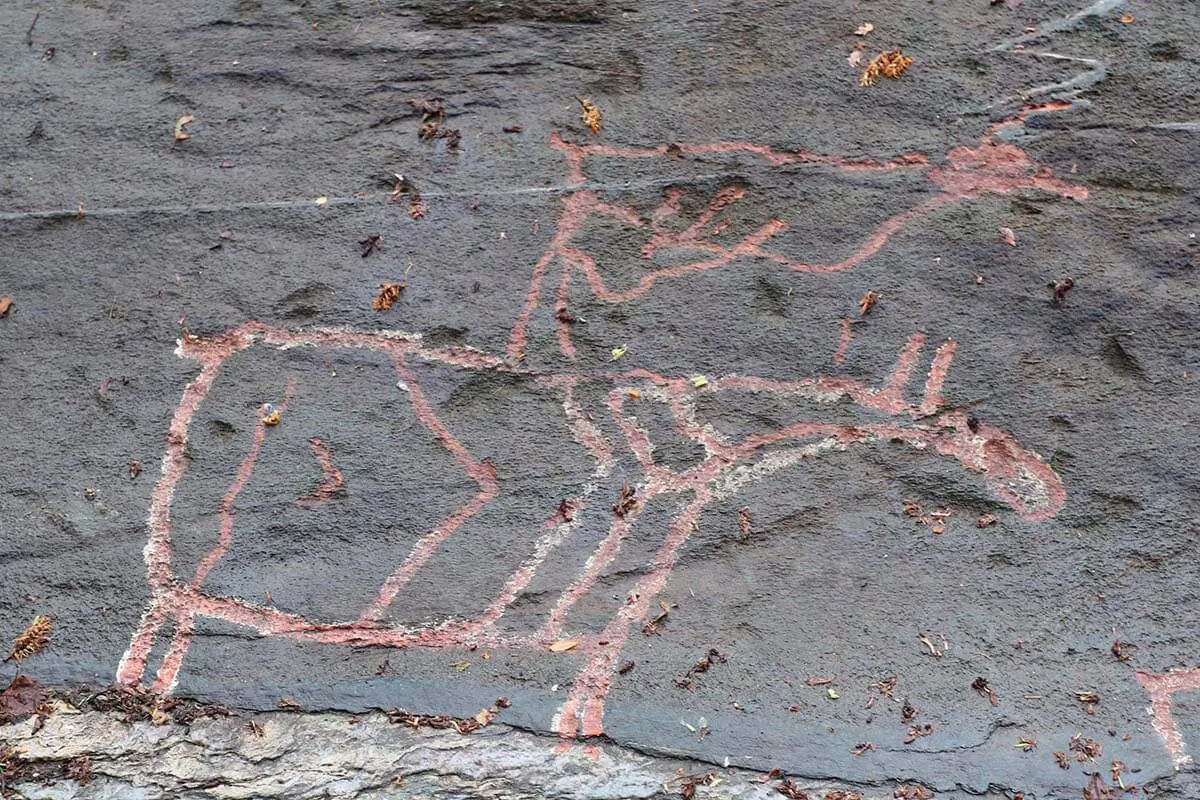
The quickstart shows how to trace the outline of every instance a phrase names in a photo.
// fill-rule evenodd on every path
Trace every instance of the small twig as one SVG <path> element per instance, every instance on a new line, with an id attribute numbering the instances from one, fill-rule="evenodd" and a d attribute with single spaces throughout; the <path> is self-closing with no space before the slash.
<path id="1" fill-rule="evenodd" d="M 25 42 L 27 46 L 32 46 L 33 42 L 33 31 L 40 17 L 40 10 L 34 14 L 35 16 L 28 29 L 25 35 Z"/>

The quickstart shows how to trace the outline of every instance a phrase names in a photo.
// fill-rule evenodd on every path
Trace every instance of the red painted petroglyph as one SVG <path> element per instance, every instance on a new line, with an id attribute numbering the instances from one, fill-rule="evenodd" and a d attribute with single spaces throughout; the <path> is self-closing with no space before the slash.
<path id="1" fill-rule="evenodd" d="M 896 442 L 955 460 L 1026 521 L 1045 520 L 1061 510 L 1067 494 L 1056 472 L 1007 434 L 947 406 L 941 394 L 958 344 L 944 340 L 927 357 L 925 333 L 910 336 L 879 387 L 838 374 L 780 381 L 744 375 L 713 376 L 699 388 L 690 377 L 638 369 L 616 374 L 537 374 L 521 366 L 532 320 L 542 303 L 542 285 L 554 265 L 561 269 L 554 304 L 560 352 L 573 358 L 569 289 L 573 275 L 582 275 L 591 293 L 606 303 L 622 303 L 644 297 L 657 282 L 719 268 L 741 258 L 764 258 L 796 272 L 831 272 L 850 268 L 877 253 L 897 230 L 943 205 L 1029 187 L 1083 200 L 1085 191 L 1059 181 L 996 136 L 999 130 L 1049 106 L 1033 108 L 994 127 L 976 148 L 956 147 L 938 167 L 917 153 L 885 161 L 854 160 L 743 143 L 628 148 L 567 143 L 555 134 L 550 144 L 566 158 L 573 190 L 563 198 L 556 234 L 533 268 L 527 296 L 510 333 L 504 357 L 465 347 L 427 348 L 418 334 L 326 328 L 298 332 L 252 322 L 214 337 L 183 336 L 177 353 L 198 363 L 201 371 L 186 387 L 171 422 L 160 477 L 152 496 L 145 558 L 152 599 L 118 668 L 118 680 L 171 691 L 184 664 L 197 618 L 224 620 L 264 634 L 338 645 L 448 649 L 481 646 L 539 650 L 561 637 L 578 640 L 570 655 L 584 661 L 554 722 L 563 743 L 602 734 L 605 702 L 627 639 L 649 616 L 693 530 L 711 502 L 731 496 L 747 485 L 810 458 L 869 442 Z M 414 416 L 477 488 L 473 496 L 424 532 L 354 619 L 326 624 L 245 599 L 217 596 L 204 590 L 206 579 L 235 546 L 236 500 L 249 482 L 262 449 L 273 446 L 270 428 L 258 420 L 246 455 L 220 504 L 218 538 L 191 576 L 178 575 L 172 561 L 171 502 L 188 465 L 185 455 L 189 428 L 227 359 L 252 347 L 360 349 L 388 355 Z M 558 396 L 567 427 L 595 465 L 581 493 L 552 508 L 536 510 L 529 552 L 477 616 L 430 625 L 404 625 L 387 619 L 399 594 L 482 510 L 502 495 L 504 485 L 489 462 L 478 459 L 439 416 L 409 365 L 413 359 L 467 370 L 519 373 Z M 646 220 L 636 210 L 607 203 L 586 186 L 585 165 L 589 158 L 649 159 L 742 153 L 772 166 L 809 165 L 836 171 L 916 171 L 941 187 L 941 193 L 880 223 L 845 259 L 825 264 L 798 262 L 768 248 L 787 223 L 771 218 L 732 244 L 717 242 L 721 213 L 744 199 L 745 188 L 721 188 L 694 220 L 679 232 L 666 226 L 682 212 L 682 191 L 671 187 Z M 641 509 L 667 504 L 676 509 L 645 574 L 597 635 L 570 630 L 571 612 L 604 578 L 640 521 L 640 511 L 612 514 L 612 476 L 619 458 L 634 460 L 643 473 L 634 489 Z M 721 433 L 698 409 L 699 393 L 760 394 L 803 401 L 797 408 L 849 400 L 861 410 L 860 425 L 799 418 L 776 431 L 737 438 Z M 567 542 L 587 513 L 604 515 L 609 528 L 538 625 L 524 633 L 505 631 L 497 624 L 528 587 L 549 555 Z M 596 260 L 571 242 L 590 215 L 604 216 L 649 235 L 642 256 L 665 252 L 695 253 L 695 260 L 649 270 L 630 289 L 610 289 Z M 647 402 L 666 408 L 679 435 L 703 447 L 704 459 L 680 471 L 655 461 L 655 445 L 635 414 Z M 294 502 L 305 506 L 337 498 L 346 483 L 326 440 L 308 440 L 323 474 L 317 486 Z M 843 364 L 852 343 L 850 319 L 842 319 L 833 364 Z M 1170 731 L 1169 690 L 1162 700 L 1144 679 L 1155 701 L 1155 723 Z M 156 671 L 147 661 L 163 630 L 172 638 Z M 930 360 L 923 387 L 912 387 L 924 357 Z M 280 410 L 295 400 L 290 382 Z M 604 399 L 589 409 L 581 398 Z"/>
<path id="2" fill-rule="evenodd" d="M 1163 740 L 1165 747 L 1177 767 L 1191 763 L 1192 757 L 1187 752 L 1183 736 L 1172 716 L 1173 695 L 1180 691 L 1200 691 L 1200 668 L 1170 670 L 1164 673 L 1153 673 L 1140 669 L 1135 671 L 1135 677 L 1149 696 L 1152 703 L 1148 710 L 1152 718 L 1153 727 Z"/>
<path id="3" fill-rule="evenodd" d="M 145 680 L 149 653 L 163 625 L 173 625 L 172 641 L 151 686 L 170 692 L 182 667 L 197 616 L 225 620 L 259 632 L 331 644 L 437 648 L 480 646 L 541 649 L 563 635 L 573 606 L 595 588 L 638 520 L 637 513 L 611 516 L 609 532 L 590 555 L 578 576 L 564 588 L 541 629 L 525 634 L 501 633 L 495 625 L 534 577 L 549 553 L 566 541 L 591 502 L 596 484 L 548 514 L 532 549 L 480 615 L 427 627 L 386 624 L 382 621 L 399 592 L 459 528 L 499 495 L 501 489 L 493 468 L 474 457 L 437 416 L 407 362 L 413 358 L 473 368 L 513 371 L 482 353 L 423 348 L 418 337 L 391 333 L 367 334 L 336 330 L 290 331 L 254 324 L 208 340 L 189 339 L 179 351 L 202 362 L 201 374 L 185 389 L 172 429 L 151 515 L 151 535 L 146 557 L 154 599 L 121 662 L 118 679 L 130 683 Z M 327 624 L 240 599 L 208 595 L 202 588 L 205 578 L 231 548 L 236 517 L 234 502 L 250 478 L 261 448 L 269 446 L 270 430 L 259 421 L 247 454 L 221 504 L 219 538 L 189 581 L 170 573 L 170 502 L 186 463 L 175 458 L 186 444 L 188 426 L 226 358 L 253 345 L 281 347 L 356 347 L 390 353 L 416 417 L 480 488 L 475 496 L 425 533 L 356 620 Z M 1054 515 L 1065 503 L 1065 489 L 1055 472 L 1004 433 L 981 423 L 972 432 L 961 412 L 941 409 L 940 391 L 954 353 L 954 342 L 944 342 L 935 351 L 922 395 L 910 398 L 907 393 L 927 338 L 918 332 L 905 343 L 890 374 L 878 389 L 839 375 L 784 382 L 744 376 L 715 377 L 703 391 L 765 393 L 828 402 L 847 397 L 868 412 L 896 417 L 896 422 L 869 421 L 857 426 L 799 420 L 777 431 L 732 440 L 697 419 L 696 399 L 700 391 L 687 376 L 668 377 L 643 369 L 616 375 L 558 375 L 533 377 L 559 394 L 569 427 L 596 463 L 594 481 L 610 475 L 618 450 L 632 454 L 645 474 L 635 493 L 643 507 L 670 495 L 689 497 L 669 525 L 649 571 L 599 635 L 572 635 L 585 662 L 558 716 L 558 732 L 565 739 L 601 733 L 604 704 L 618 658 L 632 628 L 643 621 L 670 576 L 680 549 L 712 500 L 807 457 L 869 441 L 901 442 L 956 459 L 1024 518 L 1037 521 Z M 704 447 L 705 459 L 680 472 L 654 462 L 654 443 L 625 407 L 631 392 L 668 408 L 679 432 Z M 608 386 L 604 407 L 624 439 L 619 449 L 578 403 L 577 391 L 584 385 Z M 326 476 L 321 486 L 331 490 L 343 484 L 326 444 L 310 441 Z"/>
<path id="4" fill-rule="evenodd" d="M 308 494 L 295 499 L 296 505 L 309 506 L 328 501 L 336 497 L 342 489 L 344 482 L 344 478 L 341 472 L 334 464 L 329 447 L 320 438 L 310 439 L 310 445 L 322 469 L 322 481 Z"/>
<path id="5" fill-rule="evenodd" d="M 836 366 L 842 364 L 845 359 L 845 355 L 850 343 L 852 334 L 851 327 L 851 321 L 845 317 L 840 320 L 840 333 L 838 345 L 831 362 Z"/>
<path id="6" fill-rule="evenodd" d="M 886 161 L 858 160 L 797 150 L 782 151 L 751 143 L 730 142 L 698 145 L 663 145 L 653 148 L 571 143 L 552 133 L 551 144 L 567 161 L 572 192 L 563 198 L 556 234 L 534 268 L 525 304 L 511 333 L 506 353 L 510 361 L 522 358 L 532 319 L 540 304 L 543 281 L 550 266 L 557 261 L 562 269 L 554 305 L 557 319 L 556 335 L 561 353 L 574 360 L 570 317 L 560 312 L 571 307 L 568 291 L 573 273 L 582 273 L 593 296 L 607 303 L 624 303 L 646 296 L 657 282 L 718 269 L 742 258 L 764 258 L 795 272 L 826 273 L 850 269 L 878 253 L 897 231 L 941 207 L 991 194 L 1003 195 L 1034 188 L 1083 202 L 1088 197 L 1086 188 L 1058 180 L 1049 169 L 1035 164 L 1022 149 L 999 140 L 1001 129 L 1023 122 L 1030 114 L 1060 111 L 1070 106 L 1055 102 L 1029 107 L 991 127 L 976 147 L 960 146 L 950 150 L 943 164 L 931 166 L 926 155 L 910 153 Z M 664 223 L 681 212 L 682 191 L 676 187 L 666 188 L 662 202 L 644 221 L 636 210 L 606 203 L 588 187 L 585 166 L 589 158 L 647 159 L 739 154 L 758 158 L 770 166 L 805 165 L 850 172 L 916 170 L 942 189 L 939 193 L 877 225 L 849 256 L 834 262 L 816 263 L 790 258 L 766 246 L 789 226 L 779 218 L 772 218 L 734 244 L 721 244 L 711 238 L 717 232 L 710 227 L 721 212 L 745 197 L 744 187 L 722 187 L 685 231 L 676 232 L 663 228 Z M 659 251 L 688 252 L 699 254 L 698 260 L 646 270 L 632 287 L 619 292 L 609 287 L 595 258 L 570 243 L 591 216 L 610 217 L 637 229 L 649 228 L 653 234 L 640 255 L 648 260 Z"/>

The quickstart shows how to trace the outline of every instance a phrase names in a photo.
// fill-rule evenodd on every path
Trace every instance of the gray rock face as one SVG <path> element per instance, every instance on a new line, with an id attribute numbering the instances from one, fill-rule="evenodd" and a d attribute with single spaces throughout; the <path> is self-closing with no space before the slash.
<path id="1" fill-rule="evenodd" d="M 513 700 L 505 724 L 562 741 L 574 758 L 599 740 L 667 757 L 874 787 L 915 780 L 938 791 L 1076 798 L 1092 773 L 1184 791 L 1200 733 L 1196 574 L 1197 301 L 1196 16 L 1187 4 L 966 2 L 936 4 L 487 2 L 123 4 L 0 8 L 4 168 L 0 173 L 0 321 L 0 640 L 13 641 L 37 613 L 55 618 L 50 648 L 23 667 L 46 685 L 125 683 L 265 711 L 287 696 L 311 712 L 391 709 L 469 717 L 503 694 Z"/>

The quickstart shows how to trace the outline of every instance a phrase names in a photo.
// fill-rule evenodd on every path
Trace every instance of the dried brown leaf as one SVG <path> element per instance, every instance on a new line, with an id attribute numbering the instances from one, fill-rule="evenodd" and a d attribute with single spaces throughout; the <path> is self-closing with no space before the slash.
<path id="1" fill-rule="evenodd" d="M 623 482 L 618 501 L 613 507 L 613 511 L 616 516 L 623 518 L 632 512 L 637 510 L 640 504 L 636 497 L 636 490 L 626 482 Z"/>
<path id="2" fill-rule="evenodd" d="M 870 742 L 859 742 L 850 751 L 853 756 L 856 757 L 860 756 L 865 753 L 876 749 L 875 745 Z"/>
<path id="3" fill-rule="evenodd" d="M 576 97 L 581 107 L 581 118 L 594 135 L 600 132 L 602 124 L 602 113 L 598 106 L 593 103 L 590 99 L 581 97 Z"/>
<path id="4" fill-rule="evenodd" d="M 19 722 L 34 714 L 46 698 L 46 691 L 39 683 L 23 675 L 18 675 L 0 695 L 0 726 Z"/>
<path id="5" fill-rule="evenodd" d="M 785 778 L 775 790 L 791 800 L 809 800 L 809 796 L 794 783 L 789 779 Z"/>
<path id="6" fill-rule="evenodd" d="M 1015 233 L 1011 227 L 999 227 L 998 229 L 999 233 L 1003 236 L 1004 240 L 1009 246 L 1016 246 L 1016 238 Z"/>
<path id="7" fill-rule="evenodd" d="M 879 300 L 879 295 L 873 291 L 869 290 L 861 299 L 858 305 L 858 309 L 860 316 L 865 316 Z"/>
<path id="8" fill-rule="evenodd" d="M 748 507 L 741 507 L 738 512 L 738 520 L 740 537 L 744 541 L 749 539 L 752 533 L 751 524 L 751 514 Z"/>
<path id="9" fill-rule="evenodd" d="M 1092 739 L 1083 739 L 1081 733 L 1076 733 L 1069 741 L 1068 750 L 1075 754 L 1077 761 L 1084 762 L 1096 761 L 1103 753 L 1103 748 L 1101 744 Z"/>
<path id="10" fill-rule="evenodd" d="M 13 297 L 5 295 L 6 296 L 0 296 L 0 317 L 6 316 L 14 304 Z"/>
<path id="11" fill-rule="evenodd" d="M 552 652 L 567 652 L 577 647 L 579 643 L 578 640 L 558 640 L 549 645 L 549 650 Z"/>
<path id="12" fill-rule="evenodd" d="M 377 311 L 385 311 L 390 309 L 406 287 L 406 283 L 386 283 L 380 284 L 380 290 L 378 295 L 372 300 L 372 308 Z"/>
<path id="13" fill-rule="evenodd" d="M 979 676 L 972 682 L 971 687 L 982 697 L 986 697 L 993 706 L 998 706 L 999 702 L 998 697 L 995 692 L 990 686 L 986 678 Z"/>

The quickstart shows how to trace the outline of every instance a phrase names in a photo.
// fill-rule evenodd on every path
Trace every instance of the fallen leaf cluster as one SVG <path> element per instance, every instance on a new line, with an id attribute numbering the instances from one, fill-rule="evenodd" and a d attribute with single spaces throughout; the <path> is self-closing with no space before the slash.
<path id="1" fill-rule="evenodd" d="M 902 798 L 905 800 L 931 800 L 934 796 L 933 792 L 925 786 L 913 786 L 903 785 L 894 789 L 893 798 Z"/>
<path id="2" fill-rule="evenodd" d="M 1077 733 L 1069 739 L 1068 750 L 1075 754 L 1076 761 L 1083 762 L 1092 762 L 1098 759 L 1103 753 L 1103 748 L 1101 744 L 1092 739 L 1083 739 L 1081 733 Z"/>
<path id="3" fill-rule="evenodd" d="M 415 222 L 424 218 L 427 212 L 427 208 L 424 203 L 419 192 L 411 181 L 397 173 L 389 203 L 399 202 L 400 198 L 407 195 L 409 199 L 409 215 Z"/>
<path id="4" fill-rule="evenodd" d="M 793 800 L 809 800 L 809 796 L 803 791 L 793 782 L 789 779 L 785 778 L 776 789 L 777 792 Z"/>
<path id="5" fill-rule="evenodd" d="M 57 783 L 65 774 L 71 762 L 63 761 L 24 759 L 16 749 L 0 746 L 0 797 L 7 798 L 25 797 L 12 788 L 20 784 L 35 783 L 50 785 Z"/>
<path id="6" fill-rule="evenodd" d="M 859 79 L 859 86 L 872 86 L 881 76 L 896 80 L 913 62 L 912 58 L 904 55 L 900 49 L 895 49 L 880 53 L 869 62 Z"/>
<path id="7" fill-rule="evenodd" d="M 712 771 L 703 773 L 680 776 L 680 793 L 684 800 L 692 800 L 695 796 L 696 786 L 711 786 L 717 779 L 717 774 Z"/>
<path id="8" fill-rule="evenodd" d="M 678 687 L 693 690 L 695 685 L 694 678 L 697 674 L 704 673 L 710 670 L 714 665 L 727 662 L 727 657 L 720 653 L 717 649 L 713 648 L 681 677 L 674 680 Z"/>
<path id="9" fill-rule="evenodd" d="M 53 620 L 49 616 L 40 615 L 35 618 L 23 633 L 17 637 L 11 650 L 4 662 L 12 660 L 20 664 L 22 660 L 36 655 L 41 652 L 50 641 L 50 635 L 53 625 Z"/>
<path id="10" fill-rule="evenodd" d="M 1083 704 L 1084 711 L 1089 714 L 1095 714 L 1094 706 L 1100 702 L 1100 696 L 1098 692 L 1089 690 L 1079 690 L 1074 693 L 1078 701 Z"/>
<path id="11" fill-rule="evenodd" d="M 903 744 L 911 744 L 919 738 L 926 737 L 933 733 L 933 725 L 930 723 L 923 723 L 910 726 L 906 732 L 906 735 Z"/>
<path id="12" fill-rule="evenodd" d="M 461 142 L 461 130 L 445 127 L 445 109 L 443 104 L 435 100 L 424 100 L 416 99 L 409 101 L 410 106 L 421 113 L 421 127 L 419 131 L 419 138 L 423 141 L 438 139 L 445 139 L 449 150 L 457 150 Z"/>
<path id="13" fill-rule="evenodd" d="M 946 521 L 952 512 L 949 508 L 933 509 L 926 516 L 921 506 L 912 500 L 904 499 L 902 503 L 903 510 L 906 515 L 915 518 L 919 524 L 929 527 L 933 533 L 939 535 L 945 532 Z"/>
<path id="14" fill-rule="evenodd" d="M 999 706 L 998 696 L 990 686 L 986 678 L 979 676 L 972 682 L 971 686 L 980 696 L 988 699 L 992 706 Z"/>
<path id="15" fill-rule="evenodd" d="M 65 769 L 65 775 L 69 778 L 84 786 L 91 782 L 95 777 L 92 770 L 91 759 L 87 756 L 80 756 L 67 762 Z"/>
<path id="16" fill-rule="evenodd" d="M 498 716 L 500 709 L 508 708 L 511 704 L 507 699 L 502 697 L 491 707 L 483 709 L 471 718 L 454 718 L 447 715 L 427 715 L 413 714 L 403 709 L 393 709 L 386 714 L 391 724 L 403 724 L 415 730 L 420 728 L 443 729 L 452 729 L 465 736 L 488 725 Z"/>

